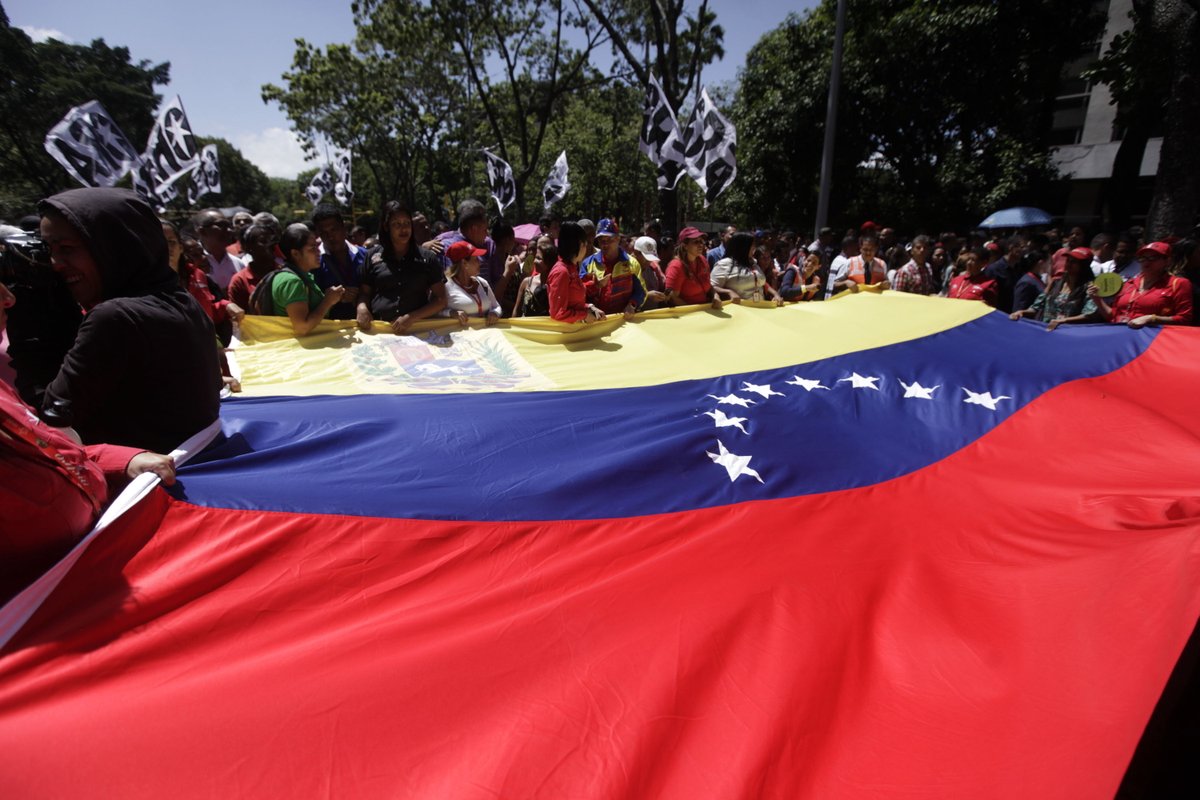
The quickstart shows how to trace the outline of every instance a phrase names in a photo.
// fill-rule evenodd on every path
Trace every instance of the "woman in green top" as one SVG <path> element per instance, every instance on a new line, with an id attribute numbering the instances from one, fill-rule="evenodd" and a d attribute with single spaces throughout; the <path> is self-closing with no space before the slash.
<path id="1" fill-rule="evenodd" d="M 331 307 L 341 300 L 345 288 L 340 285 L 332 286 L 322 292 L 311 273 L 320 267 L 319 237 L 305 225 L 297 223 L 288 226 L 280 238 L 280 248 L 287 260 L 283 270 L 276 275 L 270 288 L 275 315 L 289 317 L 295 335 L 301 336 L 309 334 L 325 316 Z"/>
<path id="2" fill-rule="evenodd" d="M 1030 317 L 1045 323 L 1049 332 L 1063 324 L 1102 322 L 1097 304 L 1087 294 L 1094 277 L 1090 264 L 1091 252 L 1086 248 L 1075 248 L 1067 253 L 1065 273 L 1051 282 L 1048 288 L 1038 296 L 1029 308 L 1009 315 L 1014 320 Z"/>

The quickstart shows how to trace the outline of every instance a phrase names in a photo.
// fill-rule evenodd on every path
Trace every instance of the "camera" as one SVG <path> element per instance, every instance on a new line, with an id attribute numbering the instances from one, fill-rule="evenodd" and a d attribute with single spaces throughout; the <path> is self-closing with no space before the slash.
<path id="1" fill-rule="evenodd" d="M 54 285 L 55 277 L 50 265 L 50 253 L 48 245 L 35 233 L 23 232 L 4 237 L 0 252 L 0 281 L 15 291 L 20 288 L 48 290 Z"/>

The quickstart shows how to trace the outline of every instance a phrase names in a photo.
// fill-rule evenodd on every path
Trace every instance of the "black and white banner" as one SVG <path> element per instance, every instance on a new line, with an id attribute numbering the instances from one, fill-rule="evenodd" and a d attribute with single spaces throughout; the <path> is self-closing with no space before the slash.
<path id="1" fill-rule="evenodd" d="M 639 141 L 639 150 L 648 156 L 658 170 L 657 185 L 660 190 L 673 189 L 684 172 L 683 142 L 675 112 L 671 108 L 660 83 L 655 76 L 651 74 L 644 103 L 644 119 Z"/>
<path id="2" fill-rule="evenodd" d="M 549 211 L 553 204 L 564 199 L 571 186 L 568 177 L 568 165 L 565 149 L 560 154 L 556 160 L 544 185 L 543 192 L 545 210 Z"/>
<path id="3" fill-rule="evenodd" d="M 354 194 L 352 184 L 352 159 L 350 151 L 337 151 L 332 161 L 332 168 L 336 180 L 333 187 L 333 193 L 338 203 L 343 206 L 351 206 Z"/>
<path id="4" fill-rule="evenodd" d="M 156 193 L 160 193 L 160 186 L 173 183 L 196 168 L 200 163 L 199 147 L 188 122 L 180 97 L 176 95 L 162 110 L 156 123 L 149 136 L 143 160 L 150 160 L 158 181 L 154 188 Z"/>
<path id="5" fill-rule="evenodd" d="M 198 198 L 206 194 L 221 194 L 221 181 L 218 152 L 216 144 L 209 144 L 202 149 L 200 155 L 200 164 L 192 171 L 192 185 L 188 189 L 188 205 L 195 205 Z"/>
<path id="6" fill-rule="evenodd" d="M 44 142 L 45 149 L 56 160 L 80 183 L 89 187 L 112 187 L 138 163 L 139 158 L 136 150 L 99 102 L 94 100 L 72 109 L 47 133 Z"/>
<path id="7" fill-rule="evenodd" d="M 688 174 L 697 182 L 704 194 L 706 207 L 731 185 L 737 174 L 736 155 L 736 131 L 734 126 L 717 108 L 708 95 L 706 89 L 702 89 L 691 114 L 685 134 L 685 161 Z"/>
<path id="8" fill-rule="evenodd" d="M 305 191 L 307 197 L 314 207 L 320 203 L 323 197 L 333 191 L 337 182 L 336 176 L 330 166 L 324 166 L 316 174 Z"/>
<path id="9" fill-rule="evenodd" d="M 487 177 L 492 197 L 496 200 L 501 216 L 507 207 L 516 200 L 516 188 L 512 170 L 507 162 L 484 148 L 483 153 L 487 163 Z"/>

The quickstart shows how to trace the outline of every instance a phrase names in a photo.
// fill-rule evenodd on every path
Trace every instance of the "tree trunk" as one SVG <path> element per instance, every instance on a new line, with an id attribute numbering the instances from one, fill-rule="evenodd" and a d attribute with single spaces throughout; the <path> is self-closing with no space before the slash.
<path id="1" fill-rule="evenodd" d="M 1155 0 L 1151 23 L 1156 38 L 1171 55 L 1172 66 L 1168 100 L 1165 112 L 1164 135 L 1153 200 L 1146 228 L 1155 240 L 1171 235 L 1185 236 L 1195 224 L 1200 205 L 1200 45 L 1200 11 L 1195 0 Z"/>
<path id="2" fill-rule="evenodd" d="M 1124 230 L 1132 224 L 1132 217 L 1135 210 L 1132 202 L 1140 175 L 1140 169 L 1149 137 L 1150 119 L 1135 108 L 1128 116 L 1129 122 L 1114 160 L 1111 176 L 1103 191 L 1101 212 L 1109 230 Z"/>

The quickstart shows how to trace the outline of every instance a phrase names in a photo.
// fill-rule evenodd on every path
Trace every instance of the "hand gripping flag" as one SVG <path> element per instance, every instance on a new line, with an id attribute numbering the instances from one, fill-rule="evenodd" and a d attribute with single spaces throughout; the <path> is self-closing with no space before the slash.
<path id="1" fill-rule="evenodd" d="M 137 152 L 99 101 L 94 100 L 72 109 L 47 133 L 44 143 L 45 149 L 56 160 L 80 183 L 89 187 L 112 187 L 139 162 Z"/>
<path id="2" fill-rule="evenodd" d="M 544 206 L 547 211 L 556 203 L 564 199 L 571 186 L 568 177 L 568 164 L 565 150 L 563 150 L 557 158 L 548 176 L 543 189 Z"/>
<path id="3" fill-rule="evenodd" d="M 221 184 L 219 158 L 216 144 L 208 144 L 201 151 L 200 164 L 192 171 L 192 179 L 193 185 L 188 190 L 188 205 L 195 205 L 198 198 L 206 194 L 221 194 Z"/>
<path id="4" fill-rule="evenodd" d="M 682 139 L 675 113 L 671 108 L 661 84 L 652 73 L 648 82 L 644 104 L 644 119 L 639 141 L 639 148 L 655 165 L 658 171 L 657 185 L 660 190 L 674 189 L 685 169 Z"/>
<path id="5" fill-rule="evenodd" d="M 234 357 L 246 394 L 223 404 L 220 439 L 182 468 L 172 494 L 157 489 L 94 539 L 39 607 L 24 594 L 0 611 L 0 731 L 6 796 L 68 796 L 89 785 L 121 797 L 272 795 L 362 797 L 815 798 L 1112 797 L 1200 611 L 1200 369 L 1196 329 L 1063 326 L 1051 333 L 973 303 L 884 292 L 820 304 L 667 309 L 580 326 L 526 318 L 461 330 L 456 320 L 421 322 L 406 336 L 329 320 L 298 341 L 285 318 L 246 317 Z"/>
<path id="6" fill-rule="evenodd" d="M 490 191 L 498 206 L 499 211 L 502 215 L 504 210 L 516 200 L 516 186 L 511 167 L 506 161 L 484 148 L 482 152 L 485 158 L 488 183 Z"/>

